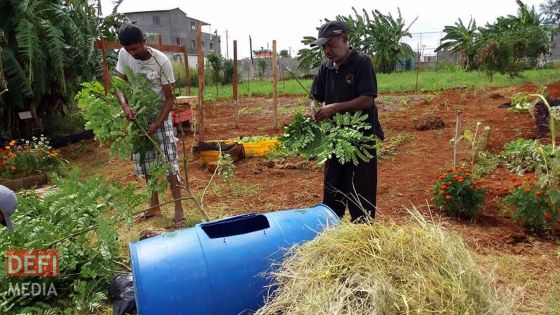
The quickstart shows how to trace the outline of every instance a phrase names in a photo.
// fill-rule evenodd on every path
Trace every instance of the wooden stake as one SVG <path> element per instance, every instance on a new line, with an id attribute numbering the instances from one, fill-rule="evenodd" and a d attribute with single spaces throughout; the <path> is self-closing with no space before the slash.
<path id="1" fill-rule="evenodd" d="M 202 37 L 201 24 L 202 23 L 198 22 L 196 27 L 197 31 L 197 39 L 198 61 L 198 118 L 197 122 L 198 126 L 197 130 L 198 132 L 198 141 L 202 142 L 204 138 L 204 118 L 203 105 L 204 81 L 204 56 L 202 44 Z"/>
<path id="2" fill-rule="evenodd" d="M 233 59 L 234 57 L 233 64 L 233 76 L 232 80 L 233 86 L 233 97 L 235 101 L 236 123 L 236 128 L 239 128 L 239 114 L 238 93 L 238 70 L 237 49 L 237 40 L 233 40 Z"/>
<path id="3" fill-rule="evenodd" d="M 156 49 L 160 50 L 161 52 L 162 48 L 162 37 L 159 33 L 156 37 L 157 41 L 157 45 Z"/>
<path id="4" fill-rule="evenodd" d="M 457 115 L 456 119 L 456 128 L 454 142 L 453 164 L 453 167 L 455 170 L 459 161 L 458 158 L 460 149 L 459 142 L 462 126 L 462 118 L 463 112 L 459 111 L 455 114 Z"/>
<path id="5" fill-rule="evenodd" d="M 190 69 L 188 59 L 188 49 L 186 45 L 184 47 L 183 45 L 184 53 L 183 51 L 184 57 L 185 70 L 186 82 L 186 95 L 189 96 L 191 95 L 191 90 L 190 73 Z"/>
<path id="6" fill-rule="evenodd" d="M 272 45 L 272 65 L 273 87 L 273 124 L 274 130 L 278 128 L 277 119 L 277 115 L 278 95 L 277 85 L 278 81 L 278 64 L 277 62 L 278 58 L 276 48 L 276 40 L 273 40 Z"/>
<path id="7" fill-rule="evenodd" d="M 103 79 L 104 87 L 106 96 L 108 94 L 111 87 L 110 74 L 109 72 L 107 59 L 106 52 L 106 46 L 105 41 L 103 37 L 101 37 L 100 42 L 101 40 L 102 59 Z"/>

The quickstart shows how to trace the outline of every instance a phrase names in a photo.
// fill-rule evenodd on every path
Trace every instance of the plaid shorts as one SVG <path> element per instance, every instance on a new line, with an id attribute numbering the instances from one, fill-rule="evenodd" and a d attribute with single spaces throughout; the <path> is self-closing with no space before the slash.
<path id="1" fill-rule="evenodd" d="M 171 116 L 169 116 L 159 128 L 154 132 L 155 137 L 160 144 L 160 149 L 164 156 L 164 161 L 172 167 L 167 173 L 167 175 L 177 175 L 179 171 L 177 143 L 178 141 L 171 120 Z M 135 174 L 140 176 L 149 175 L 150 167 L 156 165 L 160 154 L 157 150 L 151 150 L 145 153 L 144 163 L 141 163 L 139 153 L 135 153 L 132 158 L 134 167 Z"/>

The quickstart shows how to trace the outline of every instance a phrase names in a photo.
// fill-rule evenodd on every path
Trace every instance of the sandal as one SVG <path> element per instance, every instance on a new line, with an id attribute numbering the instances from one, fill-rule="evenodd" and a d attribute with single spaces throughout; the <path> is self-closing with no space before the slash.
<path id="1" fill-rule="evenodd" d="M 184 225 L 185 221 L 185 219 L 184 217 L 180 219 L 174 219 L 171 224 L 166 227 L 166 229 L 173 229 L 180 228 Z"/>
<path id="2" fill-rule="evenodd" d="M 151 214 L 143 213 L 138 215 L 134 218 L 134 222 L 137 223 L 143 222 L 150 219 L 155 218 L 162 217 L 162 215 L 161 213 L 155 214 Z"/>

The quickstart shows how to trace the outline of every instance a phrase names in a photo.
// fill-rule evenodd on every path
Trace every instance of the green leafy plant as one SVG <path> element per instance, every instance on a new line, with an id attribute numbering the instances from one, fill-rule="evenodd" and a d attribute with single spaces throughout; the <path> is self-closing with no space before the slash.
<path id="1" fill-rule="evenodd" d="M 436 183 L 432 188 L 434 195 L 433 199 L 437 208 L 441 209 L 453 217 L 466 218 L 474 218 L 477 214 L 480 206 L 484 200 L 484 191 L 480 186 L 482 182 L 473 179 L 471 174 L 459 167 L 457 170 L 449 169 L 444 173 L 438 175 Z"/>
<path id="2" fill-rule="evenodd" d="M 530 100 L 528 95 L 520 92 L 515 94 L 511 97 L 511 106 L 508 110 L 508 111 L 513 112 L 526 112 L 531 110 L 533 106 L 532 102 Z"/>
<path id="3" fill-rule="evenodd" d="M 237 141 L 237 142 L 242 143 L 253 143 L 262 141 L 275 140 L 276 140 L 276 137 L 264 136 L 251 136 L 249 137 L 244 137 Z"/>
<path id="4" fill-rule="evenodd" d="M 536 166 L 544 162 L 543 157 L 552 155 L 552 145 L 542 145 L 538 141 L 526 139 L 516 139 L 506 144 L 503 151 L 499 155 L 503 165 L 509 170 L 518 174 L 534 171 Z M 542 155 L 538 153 L 542 151 Z"/>
<path id="5" fill-rule="evenodd" d="M 116 96 L 111 94 L 105 95 L 102 85 L 98 82 L 83 83 L 84 88 L 79 92 L 76 98 L 86 120 L 86 127 L 94 131 L 96 138 L 102 143 L 111 143 L 111 153 L 116 154 L 123 159 L 129 159 L 133 153 L 139 153 L 142 160 L 147 152 L 158 148 L 159 146 L 156 139 L 147 136 L 148 125 L 156 119 L 160 111 L 159 107 L 154 105 L 162 102 L 160 97 L 151 88 L 151 84 L 145 75 L 132 73 L 129 69 L 125 69 L 128 82 L 115 77 L 112 82 L 114 87 L 123 92 L 129 104 L 136 113 L 136 121 L 130 122 L 126 119 Z"/>
<path id="6" fill-rule="evenodd" d="M 125 221 L 132 224 L 132 212 L 148 200 L 147 194 L 137 194 L 133 185 L 117 186 L 98 177 L 82 181 L 76 171 L 66 179 L 52 179 L 57 189 L 50 190 L 42 197 L 31 191 L 18 197 L 18 209 L 12 217 L 16 232 L 11 233 L 0 228 L 0 252 L 4 253 L 9 249 L 55 249 L 59 251 L 59 276 L 38 278 L 14 277 L 9 278 L 5 275 L 6 259 L 5 255 L 0 255 L 0 293 L 4 298 L 0 306 L 0 313 L 19 313 L 18 309 L 30 306 L 41 307 L 40 302 L 45 302 L 50 307 L 60 306 L 72 312 L 79 309 L 79 313 L 91 313 L 92 308 L 98 308 L 110 282 L 119 270 L 124 266 L 128 258 L 120 256 L 121 248 L 117 231 Z M 55 300 L 43 300 L 39 297 L 29 296 L 25 297 L 11 296 L 7 293 L 10 284 L 25 283 L 30 281 L 41 283 L 53 283 L 58 295 Z"/>
<path id="7" fill-rule="evenodd" d="M 398 16 L 394 17 L 390 14 L 383 14 L 377 10 L 373 10 L 369 14 L 364 8 L 361 15 L 354 7 L 352 8 L 354 15 L 344 16 L 340 15 L 336 16 L 336 20 L 343 23 L 347 26 L 349 35 L 349 45 L 366 54 L 371 57 L 377 71 L 384 73 L 389 73 L 396 70 L 396 65 L 400 63 L 403 68 L 405 59 L 415 56 L 409 44 L 403 42 L 403 38 L 412 36 L 409 30 L 416 19 L 407 26 L 401 14 L 400 9 L 398 9 Z M 320 65 L 324 57 L 321 47 L 316 47 L 309 49 L 301 49 L 298 53 L 299 69 L 311 69 Z M 312 36 L 305 36 L 301 42 L 307 46 L 316 39 Z"/>
<path id="8" fill-rule="evenodd" d="M 367 122 L 367 115 L 358 110 L 353 114 L 349 113 L 339 114 L 335 114 L 331 119 L 318 123 L 309 118 L 305 117 L 299 113 L 295 115 L 294 120 L 286 129 L 281 139 L 281 141 L 287 149 L 295 151 L 307 158 L 311 158 L 316 159 L 319 163 L 323 163 L 328 159 L 335 157 L 343 164 L 349 162 L 356 164 L 360 161 L 368 161 L 373 158 L 371 151 L 377 148 L 375 135 L 364 135 L 364 133 L 373 127 Z"/>
<path id="9" fill-rule="evenodd" d="M 517 219 L 523 226 L 531 232 L 542 232 L 551 228 L 560 217 L 560 214 L 557 209 L 560 204 L 560 192 L 556 189 L 549 189 L 535 185 L 527 184 L 523 186 L 516 183 L 516 189 L 510 194 L 504 198 L 506 206 L 513 218 Z"/>
<path id="10" fill-rule="evenodd" d="M 218 164 L 217 173 L 223 180 L 228 181 L 234 177 L 235 173 L 235 167 L 234 162 L 231 156 L 232 155 L 225 153 L 227 154 L 220 154 L 220 156 L 218 160 Z"/>
<path id="11" fill-rule="evenodd" d="M 11 140 L 4 148 L 0 149 L 0 178 L 14 178 L 27 176 L 39 173 L 46 173 L 62 175 L 64 172 L 65 161 L 60 158 L 57 150 L 52 149 L 47 138 L 42 135 L 38 138 L 32 137 L 31 141 L 27 140 Z"/>

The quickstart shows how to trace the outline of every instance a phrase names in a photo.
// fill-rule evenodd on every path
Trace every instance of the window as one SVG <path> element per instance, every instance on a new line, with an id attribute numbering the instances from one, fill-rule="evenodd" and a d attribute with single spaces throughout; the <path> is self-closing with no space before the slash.
<path id="1" fill-rule="evenodd" d="M 212 42 L 208 45 L 210 45 L 209 48 L 211 50 L 213 50 L 214 49 L 213 45 L 214 46 Z"/>
<path id="2" fill-rule="evenodd" d="M 180 45 L 179 46 L 181 45 L 181 40 L 178 36 L 176 39 L 176 45 Z"/>
<path id="3" fill-rule="evenodd" d="M 196 49 L 196 40 L 191 40 L 191 48 Z"/>
<path id="4" fill-rule="evenodd" d="M 152 17 L 153 23 L 153 25 L 160 25 L 160 16 L 154 16 Z"/>
<path id="5" fill-rule="evenodd" d="M 205 42 L 203 40 L 202 42 L 202 46 L 204 49 L 205 45 Z"/>
<path id="6" fill-rule="evenodd" d="M 191 22 L 191 28 L 192 30 L 196 30 L 196 23 L 195 22 Z"/>

